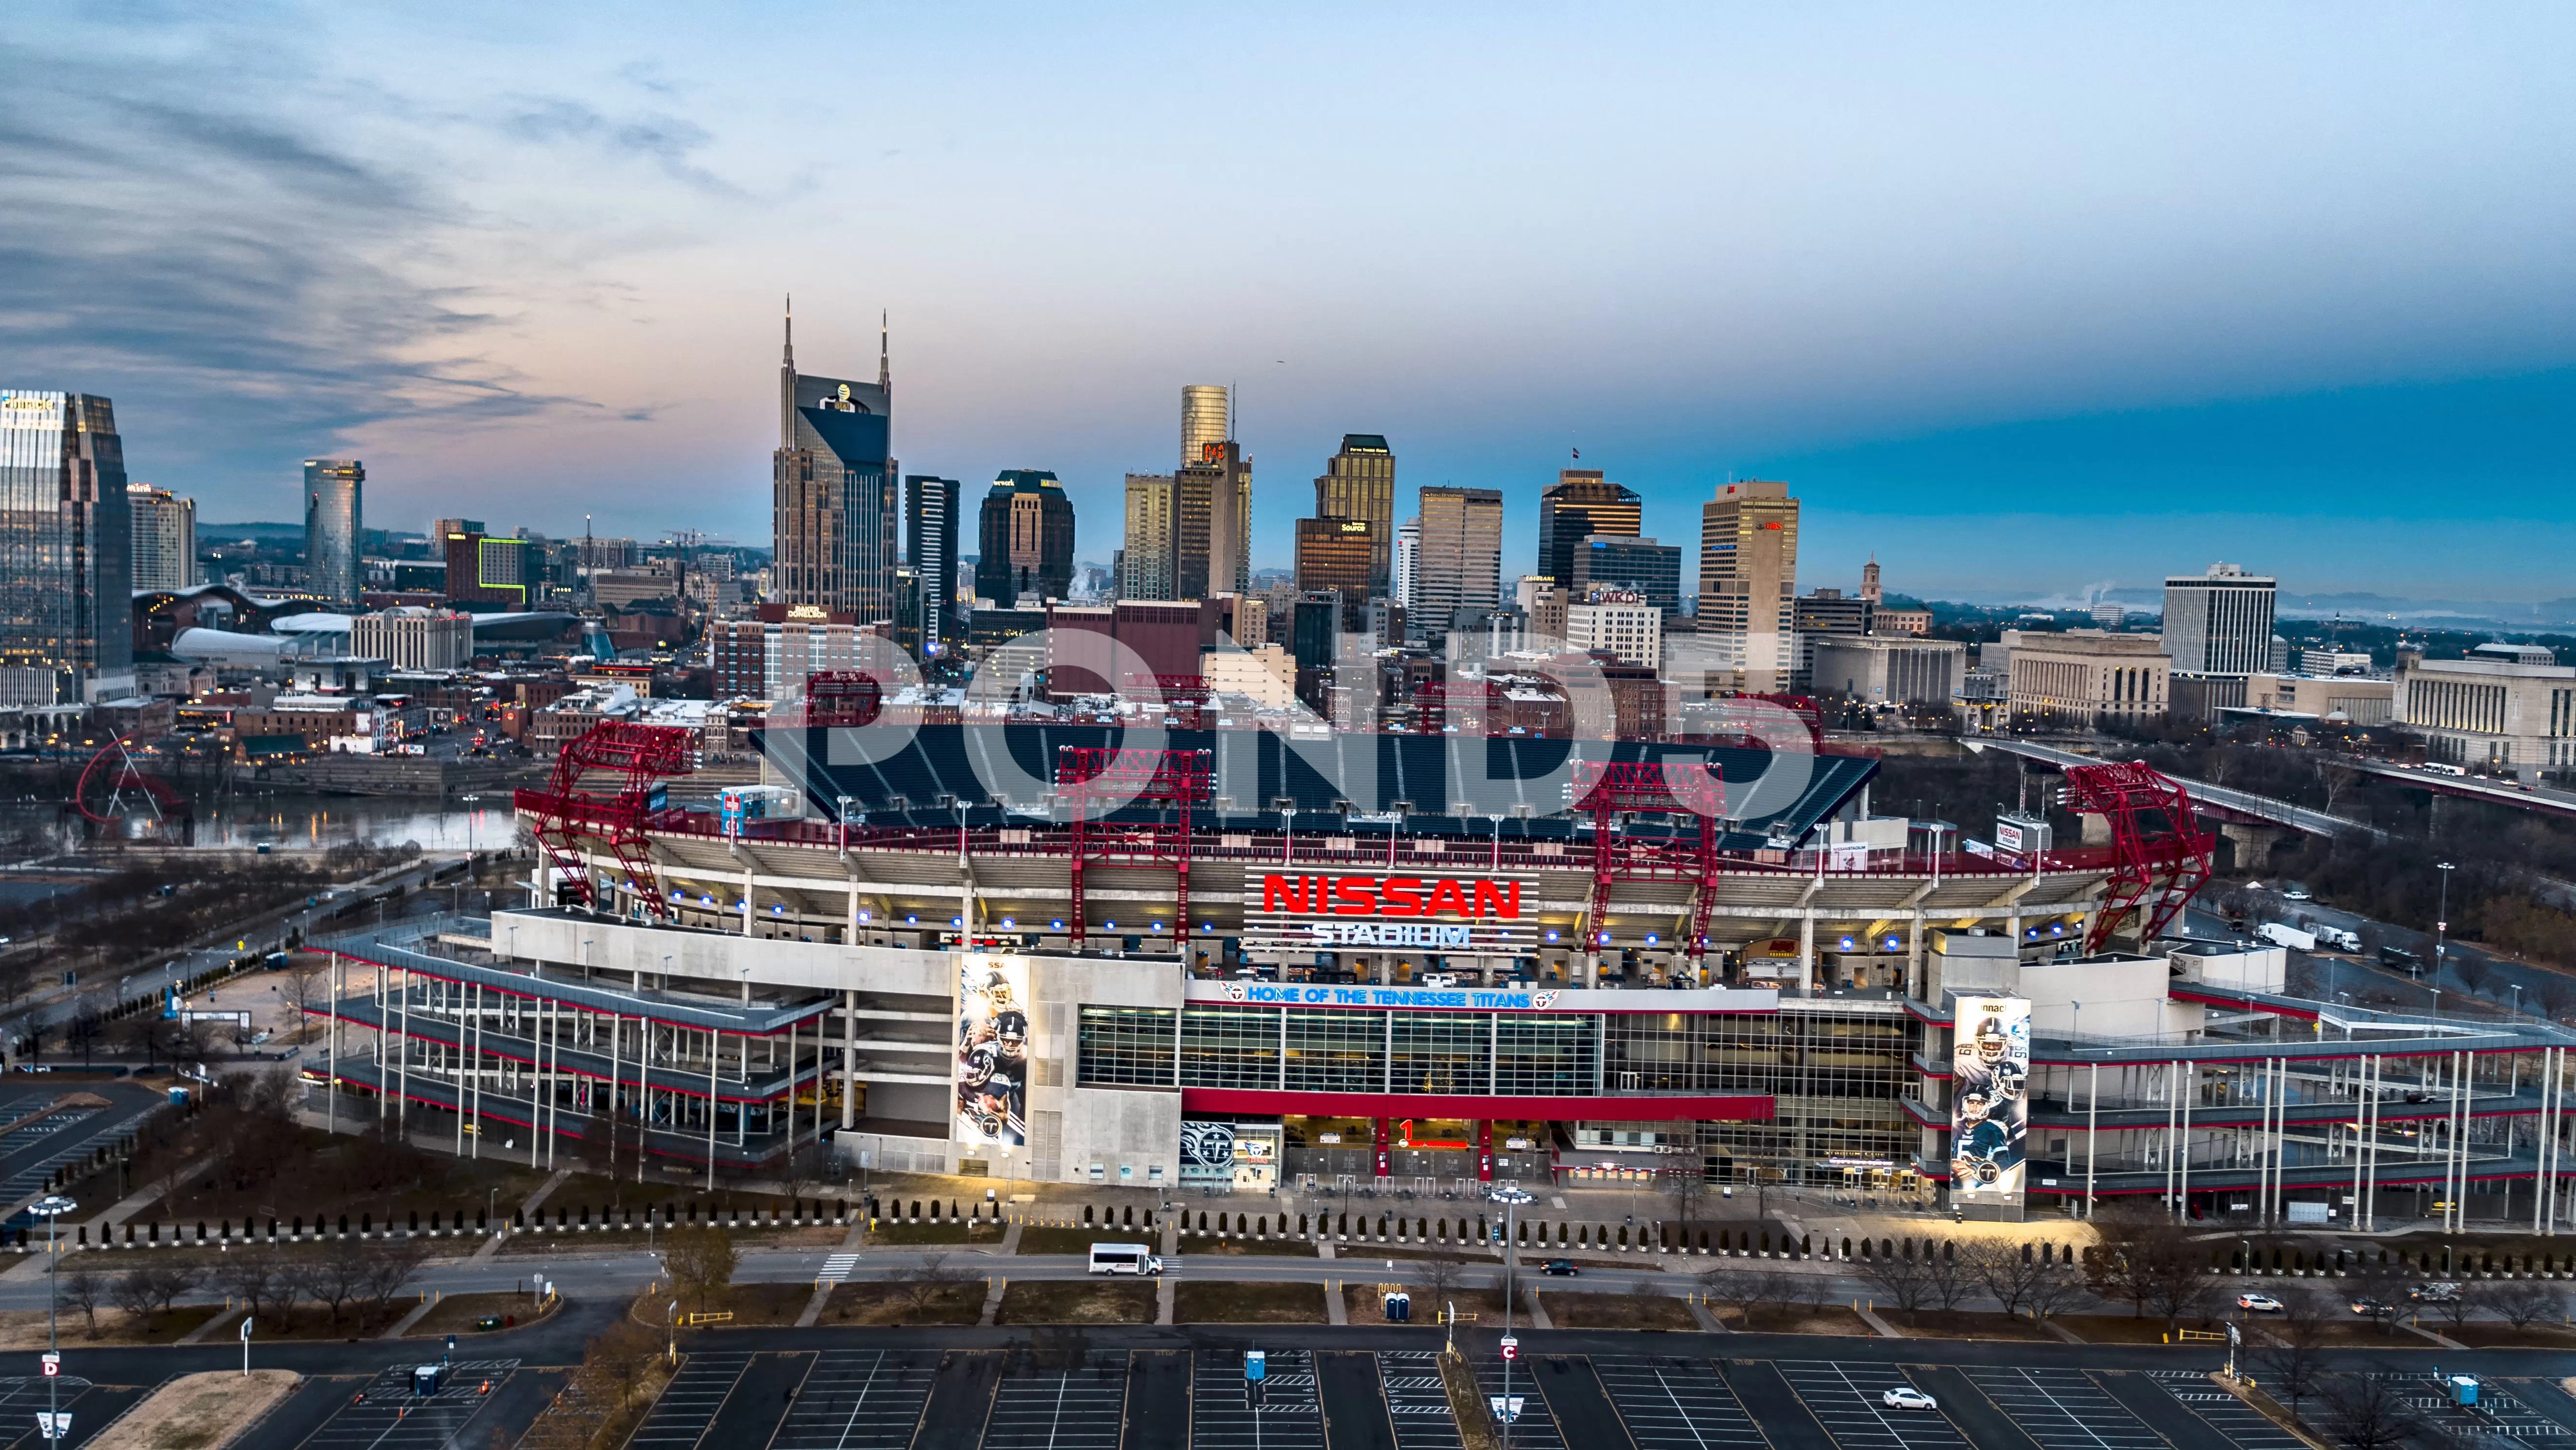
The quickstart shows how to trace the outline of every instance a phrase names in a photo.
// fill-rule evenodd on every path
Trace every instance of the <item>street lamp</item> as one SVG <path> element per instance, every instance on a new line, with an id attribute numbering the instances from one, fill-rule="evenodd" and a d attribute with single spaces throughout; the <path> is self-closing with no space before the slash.
<path id="1" fill-rule="evenodd" d="M 2436 868 L 2441 874 L 2440 908 L 2437 912 L 2436 941 L 2433 970 L 2436 983 L 2446 957 L 2447 907 L 2447 893 L 2450 874 L 2455 868 L 2455 862 L 2436 862 Z"/>
<path id="2" fill-rule="evenodd" d="M 1491 1200 L 1504 1206 L 1506 1214 L 1505 1234 L 1506 1260 L 1504 1291 L 1503 1336 L 1507 1342 L 1511 1341 L 1511 1315 L 1516 1286 L 1516 1209 L 1534 1201 L 1534 1195 L 1517 1187 L 1505 1186 L 1490 1191 Z M 1511 1374 L 1514 1358 L 1508 1355 L 1502 1361 L 1503 1413 L 1497 1416 L 1501 1426 L 1501 1450 L 1509 1450 L 1510 1432 L 1513 1418 L 1510 1413 Z"/>
<path id="3" fill-rule="evenodd" d="M 59 1355 L 57 1324 L 57 1287 L 59 1267 L 58 1232 L 59 1216 L 77 1209 L 76 1200 L 57 1194 L 50 1194 L 28 1206 L 28 1212 L 45 1217 L 48 1223 L 48 1351 L 46 1355 L 48 1400 L 47 1440 L 63 1439 L 58 1403 Z"/>

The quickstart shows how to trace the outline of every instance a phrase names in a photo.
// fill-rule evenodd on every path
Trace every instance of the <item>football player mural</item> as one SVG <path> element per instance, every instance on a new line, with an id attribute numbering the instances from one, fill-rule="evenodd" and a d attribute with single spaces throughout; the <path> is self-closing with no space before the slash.
<path id="1" fill-rule="evenodd" d="M 1019 1146 L 1027 1142 L 1027 1083 L 1029 1063 L 1029 1029 L 1024 966 L 1017 962 L 969 956 L 959 968 L 953 1141 L 970 1146 Z"/>
<path id="2" fill-rule="evenodd" d="M 2024 1197 L 2030 1002 L 2022 998 L 1962 998 L 1957 1003 L 1954 1023 L 1952 1188 L 1954 1204 L 2020 1207 Z"/>

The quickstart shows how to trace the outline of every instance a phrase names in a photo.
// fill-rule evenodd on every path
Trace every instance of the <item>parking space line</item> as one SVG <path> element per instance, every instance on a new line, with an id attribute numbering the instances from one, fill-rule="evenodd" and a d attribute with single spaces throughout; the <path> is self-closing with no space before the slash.
<path id="1" fill-rule="evenodd" d="M 934 1363 L 920 1355 L 881 1351 L 824 1350 L 806 1379 L 795 1404 L 771 1442 L 771 1450 L 900 1450 L 910 1444 L 935 1374 Z"/>
<path id="2" fill-rule="evenodd" d="M 1193 1357 L 1191 1445 L 1198 1450 L 1324 1450 L 1323 1426 L 1311 1351 L 1270 1349 L 1266 1354 L 1263 1399 L 1257 1406 L 1248 1399 L 1240 1355 L 1202 1352 Z"/>
<path id="3" fill-rule="evenodd" d="M 1940 1412 L 1902 1412 L 1902 1422 L 1890 1418 L 1878 1395 L 1903 1381 L 1886 1366 L 1877 1367 L 1884 1381 L 1875 1392 L 1863 1387 L 1839 1361 L 1775 1361 L 1775 1366 L 1841 1450 L 1969 1450 L 1965 1439 Z"/>
<path id="4" fill-rule="evenodd" d="M 689 1450 L 700 1442 L 753 1358 L 751 1351 L 699 1351 L 687 1357 L 629 1443 L 638 1450 L 664 1447 L 668 1450 Z"/>
<path id="5" fill-rule="evenodd" d="M 302 1443 L 311 1450 L 348 1447 L 352 1450 L 435 1450 L 463 1442 L 463 1430 L 490 1400 L 489 1390 L 499 1388 L 518 1367 L 517 1359 L 461 1360 L 449 1364 L 441 1388 L 432 1396 L 414 1394 L 412 1362 L 388 1367 Z"/>
<path id="6" fill-rule="evenodd" d="M 1768 1450 L 1768 1441 L 1732 1390 L 1707 1361 L 1670 1357 L 1593 1355 L 1591 1365 L 1638 1450 Z"/>
<path id="7" fill-rule="evenodd" d="M 1965 1367 L 1965 1375 L 2044 1450 L 2167 1450 L 2165 1439 L 2137 1419 L 2080 1369 L 2046 1369 Z"/>
<path id="8" fill-rule="evenodd" d="M 1462 1443 L 1435 1354 L 1425 1351 L 1380 1351 L 1376 1355 L 1381 1385 L 1399 1450 L 1458 1450 Z"/>
<path id="9" fill-rule="evenodd" d="M 1099 1364 L 1070 1371 L 1039 1371 L 1005 1376 L 988 1416 L 982 1450 L 1114 1450 L 1118 1444 L 1126 1387 L 1122 1362 L 1114 1364 L 1105 1356 Z"/>
<path id="10" fill-rule="evenodd" d="M 1565 1450 L 1565 1441 L 1551 1405 L 1543 1396 L 1533 1360 L 1523 1358 L 1509 1378 L 1509 1393 L 1524 1400 L 1524 1411 L 1513 1427 L 1512 1437 L 1519 1450 Z M 1475 1360 L 1478 1386 L 1490 1405 L 1492 1398 L 1505 1393 L 1503 1366 L 1499 1358 Z"/>
<path id="11" fill-rule="evenodd" d="M 2144 1377 L 2183 1405 L 2185 1409 L 2243 1450 L 2305 1450 L 2305 1443 L 2279 1427 L 2241 1399 L 2215 1384 L 2206 1374 L 2187 1371 L 2158 1370 Z"/>

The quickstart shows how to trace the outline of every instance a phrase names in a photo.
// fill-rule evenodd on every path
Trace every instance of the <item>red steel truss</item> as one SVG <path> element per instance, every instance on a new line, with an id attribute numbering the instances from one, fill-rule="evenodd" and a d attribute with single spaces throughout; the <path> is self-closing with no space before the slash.
<path id="1" fill-rule="evenodd" d="M 1176 929 L 1186 962 L 1191 929 L 1189 895 L 1192 803 L 1211 798 L 1212 752 L 1060 746 L 1055 791 L 1073 806 L 1070 827 L 1070 935 L 1073 948 L 1081 951 L 1086 937 L 1085 864 L 1089 856 L 1118 857 L 1170 863 L 1176 871 Z M 1167 803 L 1177 808 L 1175 823 L 1111 824 L 1090 819 L 1096 805 L 1104 816 L 1128 803 Z"/>
<path id="2" fill-rule="evenodd" d="M 585 839 L 594 840 L 620 863 L 629 882 L 655 915 L 669 915 L 664 893 L 652 864 L 644 832 L 655 780 L 691 770 L 691 732 L 682 728 L 603 720 L 583 735 L 562 744 L 548 789 L 515 791 L 514 805 L 534 818 L 532 832 L 560 879 L 571 881 L 584 905 L 596 905 L 595 892 L 578 846 Z"/>
<path id="3" fill-rule="evenodd" d="M 2086 933 L 2085 950 L 2100 952 L 2133 912 L 2145 912 L 2141 942 L 2152 942 L 2208 880 L 2212 870 L 2212 837 L 2199 829 L 2190 799 L 2178 784 L 2139 762 L 2121 762 L 2068 766 L 2060 801 L 2072 810 L 2105 816 L 2112 832 L 2113 865 L 2102 904 Z M 2149 821 L 2150 814 L 2161 815 L 2161 824 Z"/>
<path id="4" fill-rule="evenodd" d="M 1682 876 L 1696 883 L 1686 950 L 1695 963 L 1704 965 L 1718 863 L 1717 819 L 1723 812 L 1723 783 L 1706 771 L 1694 772 L 1698 779 L 1670 779 L 1660 764 L 1582 761 L 1575 766 L 1574 800 L 1592 816 L 1594 853 L 1592 894 L 1584 925 L 1586 956 L 1596 958 L 1606 934 L 1612 884 L 1615 880 Z M 1696 847 L 1630 839 L 1616 828 L 1619 815 L 1638 811 L 1688 811 L 1695 815 L 1700 830 Z"/>
<path id="5" fill-rule="evenodd" d="M 105 825 L 119 822 L 137 810 L 157 821 L 168 815 L 190 816 L 193 810 L 189 799 L 167 783 L 143 770 L 131 754 L 132 736 L 118 736 L 90 759 L 77 781 L 71 804 L 88 822 Z"/>

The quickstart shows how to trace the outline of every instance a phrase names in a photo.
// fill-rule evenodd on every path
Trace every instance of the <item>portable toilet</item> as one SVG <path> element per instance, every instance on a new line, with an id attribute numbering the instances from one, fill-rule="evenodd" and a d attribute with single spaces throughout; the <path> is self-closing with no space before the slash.
<path id="1" fill-rule="evenodd" d="M 1387 1294 L 1384 1300 L 1384 1317 L 1391 1322 L 1410 1322 L 1410 1301 L 1409 1294 L 1401 1292 Z"/>
<path id="2" fill-rule="evenodd" d="M 2473 1375 L 2457 1374 L 2448 1377 L 2445 1382 L 2451 1402 L 2460 1408 L 2474 1408 L 2478 1406 L 2480 1383 Z"/>
<path id="3" fill-rule="evenodd" d="M 444 1376 L 445 1366 L 438 1364 L 417 1365 L 412 1374 L 412 1387 L 415 1397 L 433 1397 L 441 1391 Z"/>

